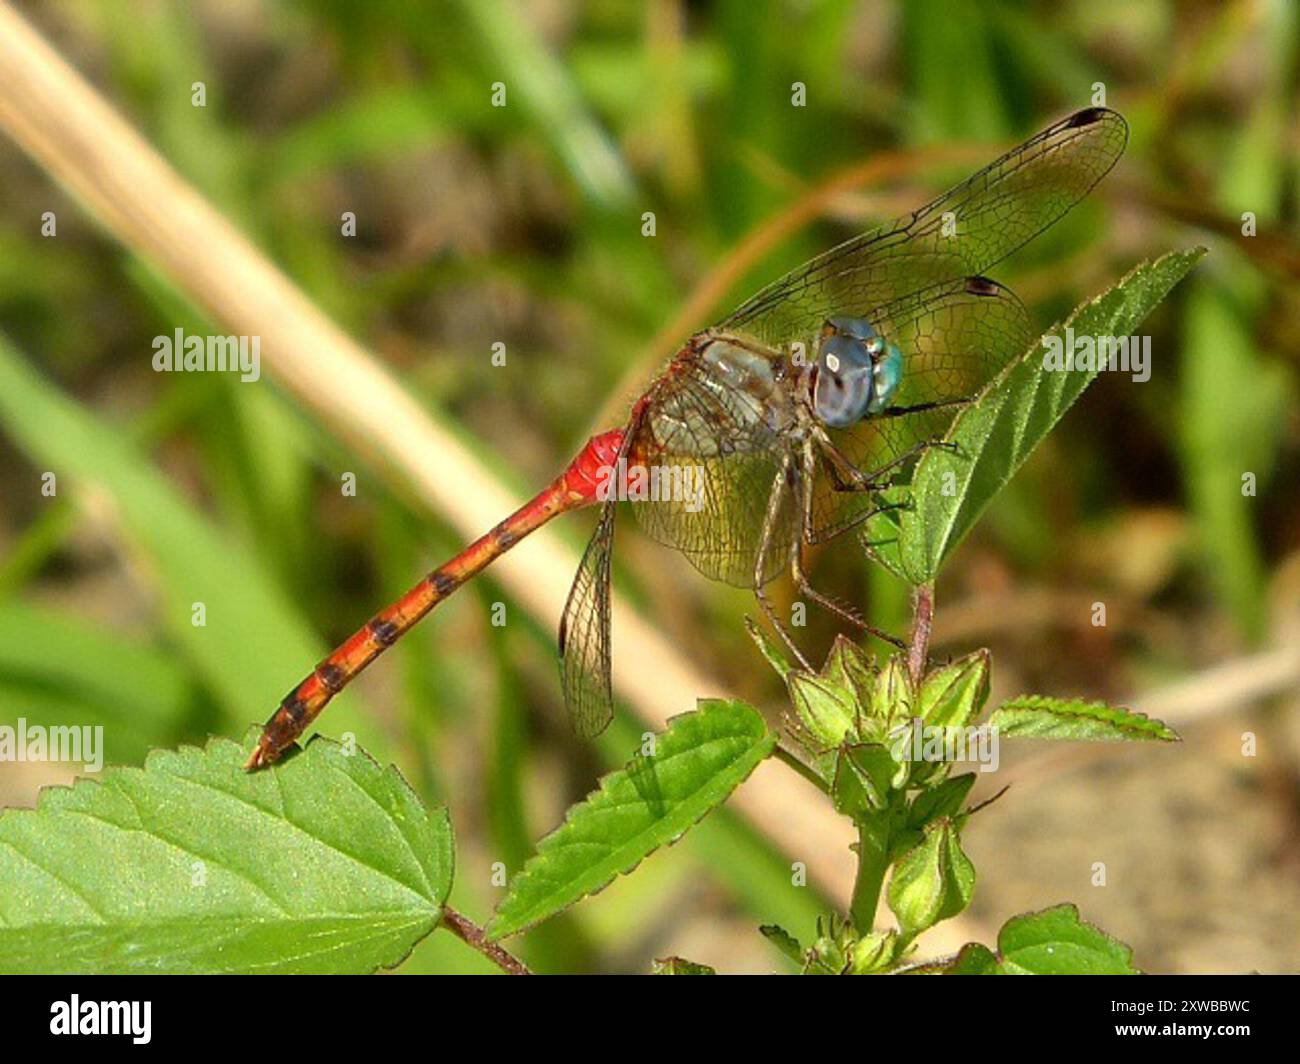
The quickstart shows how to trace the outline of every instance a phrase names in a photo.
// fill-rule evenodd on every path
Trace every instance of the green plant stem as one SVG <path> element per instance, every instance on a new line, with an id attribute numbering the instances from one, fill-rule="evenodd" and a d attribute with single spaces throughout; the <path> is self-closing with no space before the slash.
<path id="1" fill-rule="evenodd" d="M 774 756 L 813 784 L 824 793 L 829 793 L 829 788 L 827 784 L 812 767 L 807 764 L 794 753 L 779 742 L 774 751 Z"/>
<path id="2" fill-rule="evenodd" d="M 889 830 L 887 817 L 883 813 L 859 821 L 859 840 L 857 844 L 858 866 L 850 907 L 850 916 L 859 934 L 865 934 L 872 929 L 886 870 L 888 866 Z"/>

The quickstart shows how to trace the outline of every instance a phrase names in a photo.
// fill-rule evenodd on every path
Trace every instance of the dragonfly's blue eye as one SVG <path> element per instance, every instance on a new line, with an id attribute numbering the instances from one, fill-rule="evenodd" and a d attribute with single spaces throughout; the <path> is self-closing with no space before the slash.
<path id="1" fill-rule="evenodd" d="M 867 414 L 877 414 L 888 407 L 901 382 L 903 369 L 903 358 L 901 350 L 894 344 L 886 343 L 883 352 L 876 355 L 873 376 L 873 395 L 867 409 Z"/>
<path id="2" fill-rule="evenodd" d="M 826 425 L 836 428 L 849 427 L 868 415 L 878 413 L 886 407 L 899 385 L 902 373 L 902 354 L 896 346 L 885 343 L 865 319 L 836 317 L 828 320 L 819 355 L 817 379 L 814 388 L 814 405 L 817 416 Z"/>
<path id="3" fill-rule="evenodd" d="M 873 396 L 874 364 L 864 342 L 844 335 L 835 335 L 825 339 L 821 345 L 816 382 L 814 388 L 814 407 L 818 418 L 829 427 L 841 428 L 853 425 L 866 413 Z"/>

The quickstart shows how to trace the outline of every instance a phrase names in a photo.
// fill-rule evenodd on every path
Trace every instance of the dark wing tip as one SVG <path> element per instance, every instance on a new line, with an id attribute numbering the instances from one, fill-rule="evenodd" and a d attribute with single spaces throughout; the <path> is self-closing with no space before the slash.
<path id="1" fill-rule="evenodd" d="M 1064 120 L 1065 128 L 1080 128 L 1096 124 L 1105 121 L 1115 121 L 1127 128 L 1127 122 L 1120 113 L 1112 109 L 1105 107 L 1096 106 L 1078 110 Z"/>
<path id="2" fill-rule="evenodd" d="M 1108 115 L 1115 115 L 1119 117 L 1117 113 L 1107 108 L 1101 107 L 1091 107 L 1076 111 L 1065 120 L 1066 128 L 1077 128 L 1094 124 Z"/>
<path id="3" fill-rule="evenodd" d="M 1127 142 L 1129 130 L 1128 123 L 1120 113 L 1107 107 L 1089 107 L 1075 112 L 1062 121 L 1062 127 L 1068 129 L 1082 129 L 1101 124 L 1109 124 L 1118 128 L 1122 133 L 1121 153 Z"/>
<path id="4" fill-rule="evenodd" d="M 977 296 L 999 296 L 1005 289 L 1001 285 L 987 277 L 979 275 L 973 275 L 966 278 L 965 283 L 965 291 L 969 294 Z"/>

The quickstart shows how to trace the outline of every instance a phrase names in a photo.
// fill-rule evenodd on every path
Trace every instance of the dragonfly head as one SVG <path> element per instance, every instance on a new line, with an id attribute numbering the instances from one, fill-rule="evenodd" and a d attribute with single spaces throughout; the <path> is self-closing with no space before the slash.
<path id="1" fill-rule="evenodd" d="M 832 428 L 847 428 L 865 417 L 885 409 L 899 386 L 902 374 L 902 354 L 898 347 L 885 341 L 864 318 L 832 317 L 822 328 L 813 398 L 815 413 L 820 421 Z"/>

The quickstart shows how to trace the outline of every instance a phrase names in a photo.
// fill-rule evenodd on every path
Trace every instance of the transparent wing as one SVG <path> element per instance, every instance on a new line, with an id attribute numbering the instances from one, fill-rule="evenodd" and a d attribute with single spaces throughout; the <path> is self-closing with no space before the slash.
<path id="1" fill-rule="evenodd" d="M 1121 156 L 1127 140 L 1127 125 L 1119 114 L 1104 108 L 1090 108 L 1059 121 L 912 214 L 832 249 L 760 291 L 721 324 L 721 328 L 742 330 L 778 348 L 795 341 L 809 342 L 830 315 L 849 315 L 874 319 L 876 309 L 934 285 L 984 273 L 1053 224 L 1088 194 Z"/>
<path id="2" fill-rule="evenodd" d="M 901 382 L 888 410 L 841 430 L 828 430 L 833 446 L 858 470 L 891 482 L 905 482 L 912 463 L 906 459 L 920 457 L 920 446 L 943 435 L 965 400 L 972 399 L 1012 360 L 1025 352 L 1034 337 L 1025 306 L 1007 289 L 983 277 L 969 277 L 959 282 L 933 286 L 881 307 L 871 319 L 873 327 L 900 347 L 905 362 Z M 872 493 L 839 491 L 825 461 L 813 489 L 811 538 L 816 541 L 829 538 L 846 528 L 876 501 Z"/>
<path id="3" fill-rule="evenodd" d="M 704 576 L 744 589 L 764 585 L 780 573 L 790 560 L 790 551 L 800 528 L 792 486 L 777 481 L 780 459 L 764 455 L 735 455 L 720 459 L 694 459 L 687 456 L 665 456 L 672 463 L 693 462 L 700 503 L 689 505 L 662 501 L 640 504 L 633 507 L 641 526 L 650 537 L 681 552 Z M 780 492 L 770 524 L 766 521 L 774 490 Z M 757 566 L 760 547 L 764 550 L 761 571 Z"/>
<path id="4" fill-rule="evenodd" d="M 596 527 L 584 553 L 561 618 L 558 640 L 562 689 L 573 728 L 580 737 L 589 738 L 600 734 L 608 725 L 613 715 L 610 655 L 610 578 L 616 502 L 612 499 L 603 504 Z"/>
<path id="5" fill-rule="evenodd" d="M 650 537 L 681 552 L 708 578 L 745 588 L 755 587 L 756 564 L 765 534 L 767 538 L 759 586 L 776 576 L 787 563 L 800 526 L 793 493 L 781 482 L 780 498 L 771 502 L 787 444 L 771 429 L 761 399 L 715 380 L 709 363 L 699 358 L 681 361 L 652 388 L 647 410 L 631 450 L 637 462 L 658 478 L 660 488 L 653 500 L 632 506 L 640 525 Z"/>

